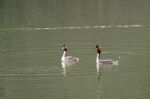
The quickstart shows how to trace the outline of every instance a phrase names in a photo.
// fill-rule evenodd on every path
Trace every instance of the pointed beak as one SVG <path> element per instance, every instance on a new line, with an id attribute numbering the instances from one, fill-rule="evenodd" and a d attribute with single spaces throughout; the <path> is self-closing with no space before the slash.
<path id="1" fill-rule="evenodd" d="M 65 45 L 64 45 L 60 48 L 64 49 L 65 47 Z"/>

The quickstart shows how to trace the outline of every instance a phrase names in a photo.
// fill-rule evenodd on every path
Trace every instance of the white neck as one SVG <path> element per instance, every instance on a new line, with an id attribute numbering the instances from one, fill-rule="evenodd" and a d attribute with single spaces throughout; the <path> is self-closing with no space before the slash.
<path id="1" fill-rule="evenodd" d="M 99 54 L 97 52 L 96 61 L 97 62 L 99 62 L 100 58 L 99 60 Z"/>
<path id="2" fill-rule="evenodd" d="M 61 61 L 65 61 L 66 51 L 64 51 L 62 56 Z"/>

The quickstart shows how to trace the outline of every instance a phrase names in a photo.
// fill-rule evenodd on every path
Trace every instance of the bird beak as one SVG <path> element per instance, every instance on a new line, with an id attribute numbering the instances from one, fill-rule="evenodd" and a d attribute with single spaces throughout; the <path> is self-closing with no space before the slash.
<path id="1" fill-rule="evenodd" d="M 60 48 L 64 49 L 64 45 Z"/>

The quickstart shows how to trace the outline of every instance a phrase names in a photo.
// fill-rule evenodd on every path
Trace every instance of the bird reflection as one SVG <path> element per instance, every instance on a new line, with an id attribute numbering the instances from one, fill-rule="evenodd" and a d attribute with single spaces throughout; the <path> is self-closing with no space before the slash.
<path id="1" fill-rule="evenodd" d="M 97 74 L 97 80 L 100 80 L 101 74 L 100 67 L 100 63 L 96 63 L 96 68 L 97 72 L 96 70 Z"/>
<path id="2" fill-rule="evenodd" d="M 97 82 L 96 95 L 96 99 L 101 99 L 101 98 L 103 94 L 102 81 L 102 75 L 101 70 L 102 72 L 103 65 L 99 63 L 96 63 L 96 67 L 97 77 Z"/>
<path id="3" fill-rule="evenodd" d="M 65 76 L 67 76 L 67 72 L 68 72 L 70 67 L 76 64 L 76 62 L 73 62 L 63 61 L 61 62 L 62 70 L 62 74 Z"/>

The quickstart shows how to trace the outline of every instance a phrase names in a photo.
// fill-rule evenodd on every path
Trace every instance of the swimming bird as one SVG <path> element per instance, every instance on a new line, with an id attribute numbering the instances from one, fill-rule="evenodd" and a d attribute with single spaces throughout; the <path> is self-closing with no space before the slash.
<path id="1" fill-rule="evenodd" d="M 118 65 L 119 61 L 118 60 L 106 59 L 100 59 L 101 49 L 100 50 L 99 45 L 96 45 L 97 56 L 96 57 L 96 63 L 103 64 L 107 64 Z"/>
<path id="2" fill-rule="evenodd" d="M 63 56 L 62 54 L 61 61 L 64 62 L 79 62 L 79 58 L 77 57 L 70 56 L 66 56 L 66 54 L 68 50 L 68 48 L 66 44 L 65 43 L 62 47 L 63 51 Z"/>

